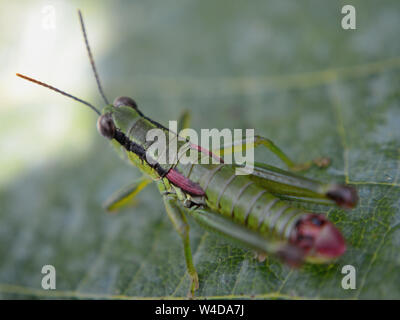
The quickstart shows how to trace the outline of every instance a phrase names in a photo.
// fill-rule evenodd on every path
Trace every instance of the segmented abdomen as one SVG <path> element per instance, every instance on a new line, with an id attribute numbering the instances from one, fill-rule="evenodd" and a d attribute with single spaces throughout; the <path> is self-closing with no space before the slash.
<path id="1" fill-rule="evenodd" d="M 282 239 L 288 239 L 296 223 L 305 213 L 299 209 L 291 207 L 285 202 L 280 200 L 271 194 L 265 189 L 257 185 L 245 175 L 235 175 L 235 168 L 230 165 L 221 164 L 211 165 L 199 165 L 179 166 L 182 173 L 194 182 L 199 184 L 206 194 L 206 200 L 209 207 L 234 221 L 239 223 L 268 236 L 273 236 Z"/>

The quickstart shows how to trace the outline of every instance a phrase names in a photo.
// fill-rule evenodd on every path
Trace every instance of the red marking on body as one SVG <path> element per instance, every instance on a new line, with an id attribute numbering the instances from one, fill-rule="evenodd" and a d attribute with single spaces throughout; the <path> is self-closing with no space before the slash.
<path id="1" fill-rule="evenodd" d="M 200 196 L 204 196 L 205 194 L 204 190 L 198 185 L 174 169 L 170 169 L 166 176 L 166 177 L 170 182 L 179 187 L 186 192 L 192 195 Z"/>
<path id="2" fill-rule="evenodd" d="M 293 235 L 290 241 L 292 244 L 304 250 L 309 255 L 328 260 L 331 260 L 339 257 L 345 252 L 346 248 L 345 242 L 343 237 L 339 230 L 329 221 L 324 216 L 316 214 L 309 214 L 298 222 L 296 227 L 296 231 Z"/>
<path id="3" fill-rule="evenodd" d="M 210 151 L 198 145 L 194 144 L 191 143 L 190 146 L 193 149 L 195 149 L 215 159 L 221 163 L 224 163 L 223 159 L 219 157 Z"/>

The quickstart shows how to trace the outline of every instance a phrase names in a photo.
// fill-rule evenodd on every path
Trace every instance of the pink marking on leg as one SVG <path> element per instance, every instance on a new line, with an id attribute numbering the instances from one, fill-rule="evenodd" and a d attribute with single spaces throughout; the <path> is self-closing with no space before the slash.
<path id="1" fill-rule="evenodd" d="M 205 194 L 204 190 L 198 185 L 174 169 L 170 169 L 166 176 L 166 177 L 170 182 L 179 187 L 186 192 L 192 195 L 200 196 L 204 196 Z"/>
<path id="2" fill-rule="evenodd" d="M 223 159 L 219 157 L 210 151 L 198 145 L 194 144 L 191 143 L 190 146 L 193 149 L 195 149 L 213 158 L 221 163 L 224 163 Z"/>

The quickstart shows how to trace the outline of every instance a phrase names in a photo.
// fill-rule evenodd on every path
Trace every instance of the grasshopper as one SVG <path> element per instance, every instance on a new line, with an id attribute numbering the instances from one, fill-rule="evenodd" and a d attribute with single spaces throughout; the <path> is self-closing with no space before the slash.
<path id="1" fill-rule="evenodd" d="M 160 129 L 166 134 L 178 139 L 178 135 L 143 114 L 134 100 L 128 97 L 117 97 L 111 105 L 103 91 L 90 48 L 81 12 L 77 10 L 88 54 L 99 91 L 106 105 L 101 111 L 91 104 L 45 83 L 17 73 L 17 76 L 53 90 L 86 105 L 98 114 L 97 128 L 100 134 L 111 141 L 112 146 L 144 173 L 143 177 L 127 186 L 110 197 L 104 205 L 107 210 L 116 210 L 131 202 L 141 190 L 151 182 L 155 182 L 160 192 L 169 218 L 182 240 L 187 270 L 191 281 L 189 294 L 192 295 L 199 286 L 199 281 L 192 257 L 187 216 L 191 217 L 205 228 L 227 237 L 255 251 L 261 262 L 268 255 L 274 255 L 293 267 L 305 262 L 312 263 L 331 262 L 342 255 L 346 249 L 345 241 L 339 230 L 323 215 L 305 211 L 294 206 L 285 200 L 307 201 L 334 204 L 344 208 L 351 208 L 356 205 L 358 198 L 356 190 L 350 186 L 331 183 L 323 183 L 294 174 L 293 171 L 306 169 L 312 165 L 327 166 L 329 161 L 319 159 L 302 164 L 297 164 L 269 139 L 256 135 L 250 145 L 251 148 L 264 147 L 271 151 L 288 167 L 288 171 L 255 161 L 253 173 L 246 175 L 237 175 L 235 170 L 242 166 L 237 164 L 225 164 L 219 155 L 237 152 L 237 146 L 249 146 L 248 141 L 240 140 L 224 146 L 219 150 L 206 150 L 199 146 L 189 143 L 190 149 L 197 151 L 199 159 L 205 157 L 221 159 L 216 163 L 204 164 L 179 162 L 162 164 L 153 159 L 150 163 L 146 153 L 151 146 L 145 135 L 152 129 Z M 180 127 L 188 127 L 188 113 L 181 116 Z"/>

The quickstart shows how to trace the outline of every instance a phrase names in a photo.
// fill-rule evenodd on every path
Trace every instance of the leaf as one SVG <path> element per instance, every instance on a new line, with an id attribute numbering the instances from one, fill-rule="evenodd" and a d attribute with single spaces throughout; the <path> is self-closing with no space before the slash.
<path id="1" fill-rule="evenodd" d="M 257 133 L 269 137 L 300 162 L 319 156 L 330 156 L 333 164 L 326 170 L 313 169 L 305 175 L 322 180 L 344 181 L 355 186 L 360 194 L 360 204 L 352 211 L 310 205 L 309 210 L 324 212 L 342 231 L 348 243 L 348 251 L 338 262 L 327 265 L 310 265 L 294 270 L 269 257 L 264 264 L 255 260 L 252 253 L 204 230 L 191 221 L 191 240 L 195 263 L 200 279 L 199 298 L 368 299 L 400 299 L 400 232 L 400 172 L 400 95 L 400 74 L 398 1 L 352 1 L 357 11 L 357 30 L 343 31 L 340 26 L 340 5 L 334 2 L 323 4 L 316 0 L 290 3 L 277 1 L 267 4 L 261 1 L 251 6 L 239 0 L 233 3 L 202 1 L 197 3 L 164 1 L 156 8 L 149 3 L 123 3 L 110 9 L 106 3 L 92 12 L 82 7 L 91 40 L 100 37 L 92 26 L 106 12 L 107 18 L 102 22 L 107 30 L 107 56 L 97 56 L 98 66 L 108 95 L 132 95 L 143 112 L 166 125 L 185 108 L 191 109 L 194 128 L 255 128 Z M 138 172 L 114 155 L 106 140 L 94 132 L 95 117 L 68 100 L 56 108 L 77 108 L 79 113 L 69 125 L 70 134 L 80 137 L 78 143 L 65 139 L 56 142 L 63 148 L 45 160 L 27 165 L 36 159 L 30 153 L 21 161 L 12 153 L 1 162 L 3 171 L 20 169 L 11 182 L 3 182 L 0 194 L 0 298 L 98 298 L 121 299 L 144 298 L 186 298 L 189 286 L 180 239 L 167 219 L 159 194 L 154 186 L 143 191 L 136 206 L 114 215 L 106 214 L 100 206 L 110 193 L 139 176 Z M 41 143 L 30 132 L 30 123 L 20 121 L 16 114 L 18 107 L 1 112 L 2 138 L 18 140 L 14 149 L 41 150 Z M 57 290 L 47 291 L 41 289 L 41 267 L 46 264 L 54 265 L 57 271 Z M 343 265 L 353 265 L 357 271 L 356 290 L 344 290 L 341 286 Z M 268 152 L 257 152 L 257 160 L 280 165 Z M 42 101 L 38 101 L 29 106 L 28 121 L 44 114 L 35 109 Z M 78 19 L 71 14 L 69 32 L 77 32 Z M 87 67 L 87 80 L 91 87 L 95 85 Z M 65 100 L 51 94 L 51 103 Z M 27 83 L 18 83 L 22 91 Z M 44 98 L 51 93 L 40 91 Z"/>

